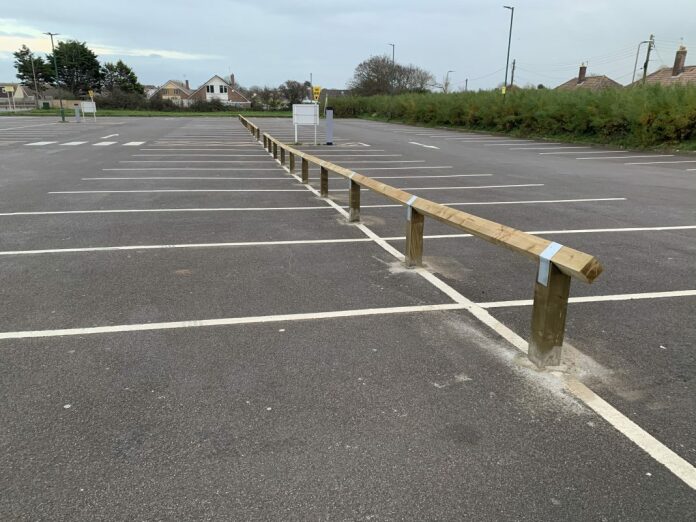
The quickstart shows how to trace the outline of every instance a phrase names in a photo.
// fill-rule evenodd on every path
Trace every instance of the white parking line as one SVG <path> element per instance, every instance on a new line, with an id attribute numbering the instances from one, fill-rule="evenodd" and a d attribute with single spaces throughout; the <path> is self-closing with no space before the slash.
<path id="1" fill-rule="evenodd" d="M 360 170 L 411 170 L 416 169 L 414 170 L 431 169 L 449 169 L 454 168 L 451 166 L 414 166 L 410 167 L 361 167 Z"/>
<path id="2" fill-rule="evenodd" d="M 61 146 L 76 146 L 87 143 L 86 141 L 72 141 L 74 142 L 70 142 L 62 143 Z"/>
<path id="3" fill-rule="evenodd" d="M 105 168 L 100 170 L 105 171 L 274 171 L 278 172 L 278 168 L 258 168 L 254 167 L 250 168 L 240 167 L 241 168 L 231 167 L 222 167 L 214 168 L 194 167 L 145 167 L 141 168 Z"/>
<path id="4" fill-rule="evenodd" d="M 144 141 L 135 141 L 131 142 L 128 142 L 123 144 L 123 146 L 140 146 L 144 144 L 146 142 Z"/>
<path id="5" fill-rule="evenodd" d="M 287 184 L 288 178 L 286 177 L 233 177 L 211 176 L 160 176 L 158 177 L 150 176 L 144 177 L 102 177 L 80 178 L 84 181 L 119 180 L 199 180 L 260 180 L 281 181 Z"/>
<path id="6" fill-rule="evenodd" d="M 428 145 L 417 142 L 412 142 L 412 141 L 408 143 L 410 144 L 418 146 L 425 148 L 431 149 L 435 149 L 439 150 L 439 147 L 431 145 Z"/>
<path id="7" fill-rule="evenodd" d="M 109 134 L 111 135 L 104 136 L 99 139 L 106 139 L 114 137 L 119 136 L 119 134 Z"/>
<path id="8" fill-rule="evenodd" d="M 317 210 L 330 210 L 332 207 L 322 206 L 307 206 L 305 207 L 233 207 L 211 208 L 172 208 L 150 209 L 115 209 L 52 211 L 30 211 L 18 212 L 0 213 L 0 217 L 29 216 L 66 215 L 97 214 L 163 213 L 195 212 L 226 212 L 249 211 L 294 211 Z"/>
<path id="9" fill-rule="evenodd" d="M 509 146 L 510 144 L 511 143 L 502 142 L 500 143 L 488 144 L 484 144 L 484 146 L 488 147 L 505 146 Z M 528 142 L 532 145 L 543 145 L 547 146 L 552 145 L 560 145 L 560 143 L 540 143 Z"/>
<path id="10" fill-rule="evenodd" d="M 676 160 L 672 161 L 659 161 L 643 162 L 639 162 L 625 163 L 625 165 L 640 165 L 663 164 L 675 164 L 692 163 L 696 163 L 696 160 Z M 644 158 L 647 157 L 660 157 L 658 156 L 640 156 Z M 664 155 L 667 156 L 675 156 L 673 155 Z"/>
<path id="11" fill-rule="evenodd" d="M 404 190 L 422 191 L 426 190 L 460 190 L 481 189 L 504 188 L 515 188 L 536 187 L 540 187 L 545 185 L 543 184 L 507 184 L 505 185 L 471 186 L 459 186 L 437 187 L 402 187 L 399 189 Z"/>
<path id="12" fill-rule="evenodd" d="M 90 194 L 123 193 L 170 193 L 219 192 L 302 192 L 306 189 L 154 189 L 150 190 L 104 190 L 82 191 L 56 191 L 48 192 L 48 194 Z"/>
<path id="13" fill-rule="evenodd" d="M 585 151 L 581 154 L 598 154 L 619 153 L 628 153 L 628 151 L 614 150 L 616 151 Z M 543 155 L 553 155 L 574 154 L 578 154 L 573 151 L 561 151 L 559 152 L 542 152 L 538 154 Z"/>
<path id="14" fill-rule="evenodd" d="M 462 202 L 446 203 L 447 206 L 477 206 L 500 205 L 533 204 L 545 204 L 568 203 L 591 202 L 627 201 L 627 198 L 619 197 L 612 197 L 608 198 L 592 198 L 570 199 L 544 200 L 527 200 L 505 201 Z M 380 208 L 403 207 L 401 204 L 379 204 L 375 205 L 361 205 L 361 208 Z"/>
<path id="15" fill-rule="evenodd" d="M 43 146 L 57 143 L 57 141 L 39 141 L 38 142 L 28 143 L 24 145 L 26 146 Z"/>
<path id="16" fill-rule="evenodd" d="M 456 303 L 449 304 L 425 305 L 334 311 L 324 312 L 230 318 L 212 319 L 203 319 L 187 321 L 116 325 L 110 326 L 30 331 L 0 332 L 0 339 L 14 339 L 48 337 L 87 335 L 105 333 L 144 331 L 233 325 L 325 319 L 422 312 L 453 310 L 463 309 L 465 305 Z"/>
<path id="17" fill-rule="evenodd" d="M 109 146 L 117 143 L 118 142 L 110 141 L 105 141 L 101 142 L 98 142 L 93 144 L 93 146 Z"/>
<path id="18" fill-rule="evenodd" d="M 661 157 L 670 157 L 674 155 L 668 154 L 666 155 L 646 155 L 624 156 L 620 156 L 608 157 L 604 156 L 600 157 L 579 157 L 574 159 L 581 160 L 595 160 L 618 159 L 644 158 Z M 639 164 L 641 163 L 625 163 L 628 165 L 632 165 Z M 649 162 L 652 163 L 664 163 L 662 162 Z"/>
<path id="19" fill-rule="evenodd" d="M 589 303 L 619 301 L 669 298 L 680 297 L 687 297 L 696 296 L 696 290 L 683 290 L 681 291 L 651 292 L 645 293 L 622 294 L 578 297 L 572 297 L 568 299 L 569 303 Z M 533 305 L 533 300 L 514 300 L 510 301 L 476 303 L 480 306 L 487 309 L 491 308 L 514 307 L 529 306 Z"/>
<path id="20" fill-rule="evenodd" d="M 508 150 L 547 150 L 568 149 L 586 149 L 591 148 L 588 146 L 555 146 L 551 147 L 513 147 Z"/>
<path id="21" fill-rule="evenodd" d="M 475 177 L 489 177 L 494 175 L 492 174 L 455 174 L 453 175 L 426 175 L 404 176 L 371 176 L 372 179 L 422 179 L 445 178 Z"/>

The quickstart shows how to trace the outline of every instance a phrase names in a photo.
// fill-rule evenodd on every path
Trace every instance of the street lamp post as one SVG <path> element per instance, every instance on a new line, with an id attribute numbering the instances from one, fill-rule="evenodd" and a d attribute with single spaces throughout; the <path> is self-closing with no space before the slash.
<path id="1" fill-rule="evenodd" d="M 453 70 L 448 70 L 446 74 L 444 85 L 444 92 L 447 93 L 449 92 L 449 74 L 456 72 Z"/>
<path id="2" fill-rule="evenodd" d="M 514 14 L 514 6 L 502 6 L 506 9 L 509 9 L 511 13 L 510 22 L 508 43 L 506 64 L 505 75 L 504 89 L 503 94 L 505 95 L 507 88 L 508 77 L 509 63 L 511 43 L 512 30 L 513 26 Z"/>
<path id="3" fill-rule="evenodd" d="M 58 35 L 59 33 L 46 32 L 45 34 L 50 36 L 51 40 L 53 59 L 54 63 L 56 88 L 58 88 L 59 94 L 60 111 L 61 117 L 62 122 L 65 122 L 65 114 L 63 105 L 62 94 L 57 86 L 58 84 L 58 70 L 53 37 Z"/>
<path id="4" fill-rule="evenodd" d="M 32 73 L 35 92 L 35 99 L 37 108 L 39 108 L 40 107 L 39 102 L 39 93 L 38 86 L 35 69 L 34 58 L 33 53 L 30 53 L 31 64 L 32 68 Z"/>
<path id="5" fill-rule="evenodd" d="M 392 64 L 391 85 L 391 89 L 393 95 L 395 84 L 395 44 L 393 43 L 386 44 L 392 47 Z"/>

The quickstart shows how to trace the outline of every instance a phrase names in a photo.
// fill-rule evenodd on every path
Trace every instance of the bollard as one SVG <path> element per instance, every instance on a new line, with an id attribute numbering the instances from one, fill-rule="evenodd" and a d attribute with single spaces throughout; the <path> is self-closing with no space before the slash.
<path id="1" fill-rule="evenodd" d="M 422 266 L 423 241 L 424 223 L 424 215 L 420 213 L 409 204 L 407 208 L 406 235 L 405 258 L 405 263 L 407 267 Z"/>
<path id="2" fill-rule="evenodd" d="M 320 169 L 320 197 L 328 197 L 328 171 L 323 165 Z"/>
<path id="3" fill-rule="evenodd" d="M 532 314 L 531 337 L 528 349 L 528 357 L 537 367 L 542 368 L 548 365 L 556 366 L 561 363 L 562 348 L 570 287 L 571 278 L 559 270 L 553 263 L 542 258 L 540 262 L 534 289 L 534 297 Z M 547 262 L 547 267 L 542 266 Z"/>
<path id="4" fill-rule="evenodd" d="M 349 182 L 349 215 L 348 222 L 359 222 L 360 218 L 360 185 L 351 179 Z"/>
<path id="5" fill-rule="evenodd" d="M 301 167 L 302 171 L 301 175 L 302 183 L 307 184 L 309 181 L 309 163 L 307 159 L 303 158 L 302 159 L 302 165 Z"/>
<path id="6" fill-rule="evenodd" d="M 80 112 L 80 108 L 78 104 L 74 104 L 75 119 L 77 123 L 80 123 L 81 119 Z"/>
<path id="7" fill-rule="evenodd" d="M 325 112 L 325 123 L 326 141 L 326 145 L 333 145 L 333 107 L 326 107 Z"/>

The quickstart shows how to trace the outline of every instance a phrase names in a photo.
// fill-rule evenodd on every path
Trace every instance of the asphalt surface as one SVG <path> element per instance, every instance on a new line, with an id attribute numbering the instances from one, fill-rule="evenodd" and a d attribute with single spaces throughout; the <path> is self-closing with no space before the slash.
<path id="1" fill-rule="evenodd" d="M 411 271 L 273 161 L 234 118 L 101 119 L 96 123 L 55 125 L 44 118 L 4 118 L 0 120 L 0 325 L 0 468 L 0 520 L 657 520 L 690 520 L 696 509 L 695 491 L 566 390 L 552 374 L 531 369 L 522 354 L 464 310 L 391 313 L 390 308 L 451 304 L 451 298 L 416 271 Z M 600 256 L 607 270 L 595 286 L 573 286 L 574 297 L 694 289 L 693 229 L 569 234 L 569 230 L 693 225 L 694 174 L 674 166 L 641 167 L 539 154 L 407 135 L 416 128 L 355 121 L 339 121 L 335 146 L 302 147 L 371 176 L 400 176 L 392 183 L 439 202 L 466 203 L 457 207 L 525 230 L 566 231 L 542 235 Z M 686 460 L 694 464 L 694 296 L 571 304 L 566 351 L 575 363 L 566 369 Z M 426 264 L 443 281 L 477 303 L 529 299 L 535 267 L 471 237 L 426 239 Z M 403 250 L 403 209 L 363 192 L 363 224 Z M 488 310 L 504 324 L 526 338 L 531 307 L 505 306 Z M 257 119 L 273 135 L 291 136 L 288 120 Z M 345 182 L 331 179 L 332 200 L 345 205 Z M 241 318 L 240 324 L 205 326 L 195 320 Z M 452 234 L 447 228 L 426 222 L 426 234 Z M 531 184 L 544 186 L 463 189 L 458 187 Z M 525 203 L 519 201 L 600 199 L 604 201 Z M 492 176 L 439 178 L 432 176 L 477 173 Z M 273 315 L 254 325 L 243 318 Z M 346 312 L 344 317 L 322 318 L 325 312 Z M 300 140 L 307 143 L 312 133 L 303 128 Z M 369 307 L 381 315 L 356 315 Z M 148 331 L 148 324 L 176 323 Z M 115 327 L 94 334 L 90 327 Z M 300 321 L 287 315 L 310 314 Z"/>

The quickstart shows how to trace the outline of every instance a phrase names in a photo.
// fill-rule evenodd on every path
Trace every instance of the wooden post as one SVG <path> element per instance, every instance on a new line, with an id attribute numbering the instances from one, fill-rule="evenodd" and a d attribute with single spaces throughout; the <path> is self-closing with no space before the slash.
<path id="1" fill-rule="evenodd" d="M 537 367 L 542 368 L 548 365 L 556 366 L 560 364 L 571 278 L 559 270 L 551 261 L 548 272 L 548 283 L 545 285 L 539 282 L 539 274 L 535 283 L 531 335 L 528 351 L 528 357 Z"/>
<path id="2" fill-rule="evenodd" d="M 309 163 L 307 159 L 303 158 L 302 159 L 302 167 L 301 165 L 302 173 L 302 183 L 307 184 L 309 181 Z"/>
<path id="3" fill-rule="evenodd" d="M 289 171 L 290 173 L 294 173 L 295 169 L 295 154 L 291 153 L 289 153 Z"/>
<path id="4" fill-rule="evenodd" d="M 349 222 L 360 222 L 360 185 L 352 180 L 350 180 L 349 195 Z"/>
<path id="5" fill-rule="evenodd" d="M 276 142 L 273 142 L 272 151 L 273 149 L 273 155 L 274 159 L 277 159 L 278 157 L 278 146 Z"/>
<path id="6" fill-rule="evenodd" d="M 260 130 L 257 126 L 256 131 L 256 139 L 259 140 L 260 138 Z"/>
<path id="7" fill-rule="evenodd" d="M 324 167 L 320 167 L 320 197 L 328 197 L 328 170 Z"/>
<path id="8" fill-rule="evenodd" d="M 263 143 L 264 149 L 267 149 L 267 139 L 265 135 L 263 137 Z"/>
<path id="9" fill-rule="evenodd" d="M 422 266 L 423 243 L 424 221 L 424 215 L 415 210 L 411 206 L 407 206 L 406 236 L 405 257 L 405 263 L 407 267 Z"/>
<path id="10" fill-rule="evenodd" d="M 280 152 L 280 163 L 281 165 L 285 165 L 286 156 L 286 152 L 284 147 L 281 147 Z"/>

